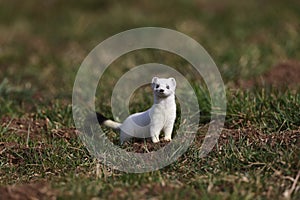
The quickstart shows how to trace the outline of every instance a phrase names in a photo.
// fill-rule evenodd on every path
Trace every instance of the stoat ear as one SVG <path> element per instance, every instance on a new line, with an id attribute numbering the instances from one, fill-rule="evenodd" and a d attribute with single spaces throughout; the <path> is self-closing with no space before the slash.
<path id="1" fill-rule="evenodd" d="M 156 85 L 158 81 L 158 77 L 153 77 L 152 80 L 152 84 L 151 85 L 153 89 Z"/>
<path id="2" fill-rule="evenodd" d="M 158 77 L 153 77 L 152 80 L 152 84 L 155 83 L 156 84 L 158 80 Z"/>
<path id="3" fill-rule="evenodd" d="M 174 88 L 176 87 L 176 80 L 172 77 L 170 78 L 169 79 L 171 83 Z"/>

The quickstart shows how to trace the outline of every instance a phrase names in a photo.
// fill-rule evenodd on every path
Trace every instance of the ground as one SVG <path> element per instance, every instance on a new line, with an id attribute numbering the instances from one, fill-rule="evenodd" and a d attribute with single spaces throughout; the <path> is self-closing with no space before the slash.
<path id="1" fill-rule="evenodd" d="M 14 0 L 2 3 L 0 10 L 0 199 L 300 199 L 300 193 L 300 92 L 300 31 L 299 27 L 300 5 L 298 1 L 262 1 L 241 2 L 230 0 L 225 2 L 209 1 L 173 1 L 150 2 L 146 0 L 138 1 L 96 1 L 92 0 L 71 2 L 55 0 L 38 4 L 32 0 L 21 3 Z M 111 117 L 110 94 L 113 86 L 121 75 L 134 66 L 155 61 L 170 65 L 181 72 L 191 82 L 199 101 L 201 115 L 198 132 L 192 145 L 177 161 L 160 170 L 139 174 L 126 173 L 107 167 L 92 157 L 80 139 L 72 118 L 72 89 L 77 71 L 84 58 L 95 46 L 108 37 L 128 29 L 145 26 L 154 26 L 170 28 L 186 34 L 199 42 L 208 52 L 214 60 L 219 69 L 225 84 L 227 96 L 227 113 L 224 127 L 216 145 L 206 157 L 198 157 L 210 119 L 210 100 L 206 88 L 198 77 L 193 76 L 188 63 L 178 57 L 158 51 L 147 51 L 133 52 L 120 58 L 111 65 L 99 87 L 96 96 L 96 107 L 107 116 Z M 152 102 L 151 92 L 147 86 L 136 91 L 130 103 L 130 111 L 134 112 L 148 108 Z M 149 141 L 134 140 L 121 147 L 129 151 L 143 153 L 160 149 L 168 143 L 153 144 Z M 117 145 L 118 134 L 110 129 L 104 129 L 109 139 Z M 175 128 L 180 125 L 176 121 Z"/>

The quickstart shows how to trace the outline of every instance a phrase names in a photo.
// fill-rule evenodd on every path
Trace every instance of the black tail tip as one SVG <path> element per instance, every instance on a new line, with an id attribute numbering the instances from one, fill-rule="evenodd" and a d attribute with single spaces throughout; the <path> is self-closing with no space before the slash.
<path id="1" fill-rule="evenodd" d="M 109 119 L 107 118 L 101 114 L 97 112 L 96 113 L 97 119 L 99 124 L 101 124 L 105 121 Z"/>
<path id="2" fill-rule="evenodd" d="M 96 113 L 96 117 L 99 124 L 101 124 L 105 121 L 109 119 L 107 118 L 101 114 L 97 112 L 93 113 L 91 113 L 87 115 L 85 120 L 85 124 L 88 123 L 92 123 L 92 122 L 94 119 Z"/>

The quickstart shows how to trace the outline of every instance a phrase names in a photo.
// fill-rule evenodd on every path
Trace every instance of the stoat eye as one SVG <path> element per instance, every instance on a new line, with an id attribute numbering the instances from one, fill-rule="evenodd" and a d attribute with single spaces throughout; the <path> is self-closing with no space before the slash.
<path id="1" fill-rule="evenodd" d="M 159 88 L 159 84 L 158 85 L 157 83 L 156 88 Z"/>
<path id="2" fill-rule="evenodd" d="M 167 85 L 166 88 L 169 89 L 170 89 L 169 85 Z"/>

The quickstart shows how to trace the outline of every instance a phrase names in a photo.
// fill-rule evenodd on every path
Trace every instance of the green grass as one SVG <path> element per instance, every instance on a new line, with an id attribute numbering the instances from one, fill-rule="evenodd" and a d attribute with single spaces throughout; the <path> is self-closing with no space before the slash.
<path id="1" fill-rule="evenodd" d="M 299 113 L 299 109 L 300 97 L 298 93 L 291 93 L 290 91 L 282 92 L 278 91 L 275 89 L 265 90 L 267 89 L 258 89 L 257 91 L 253 91 L 249 92 L 239 91 L 232 93 L 227 97 L 229 102 L 227 110 L 228 115 L 227 116 L 228 126 L 236 128 L 246 126 L 253 126 L 263 131 L 270 132 L 279 132 L 283 130 L 292 129 L 298 129 L 300 122 L 298 117 Z"/>
<path id="2" fill-rule="evenodd" d="M 1 2 L 0 16 L 0 187 L 46 182 L 58 199 L 90 199 L 94 197 L 101 199 L 278 199 L 300 199 L 299 181 L 295 182 L 300 168 L 300 101 L 299 88 L 287 89 L 265 86 L 257 86 L 247 90 L 239 87 L 241 81 L 250 81 L 259 77 L 278 63 L 287 60 L 300 61 L 300 31 L 299 27 L 300 5 L 297 0 L 283 1 L 259 1 L 243 2 L 230 0 L 225 2 L 209 1 L 185 1 L 181 0 L 154 2 L 144 0 L 136 2 L 131 0 L 123 1 L 51 1 L 38 4 L 32 0 L 20 3 L 16 0 Z M 160 170 L 141 174 L 129 174 L 109 168 L 94 159 L 80 140 L 74 126 L 71 101 L 73 85 L 78 68 L 85 57 L 95 46 L 108 37 L 125 30 L 143 26 L 157 26 L 175 29 L 188 35 L 197 40 L 211 55 L 219 68 L 227 89 L 227 114 L 223 132 L 215 148 L 204 158 L 199 157 L 201 146 L 210 118 L 210 99 L 202 80 L 194 74 L 189 64 L 178 56 L 155 50 L 144 50 L 130 53 L 121 57 L 112 64 L 99 84 L 96 96 L 96 108 L 111 118 L 110 97 L 114 85 L 123 73 L 137 65 L 155 61 L 172 66 L 186 76 L 195 89 L 201 111 L 200 127 L 194 143 L 177 161 Z M 149 87 L 137 89 L 130 103 L 130 112 L 136 112 L 148 108 L 153 101 Z M 107 135 L 117 142 L 117 135 L 108 129 L 104 129 Z M 134 149 L 136 144 L 131 143 L 123 148 Z M 288 193 L 295 183 L 296 187 Z M 180 126 L 178 121 L 174 127 Z M 144 145 L 139 143 L 139 148 Z"/>

